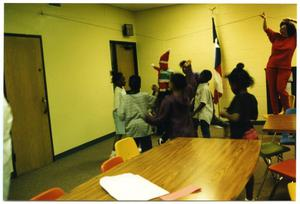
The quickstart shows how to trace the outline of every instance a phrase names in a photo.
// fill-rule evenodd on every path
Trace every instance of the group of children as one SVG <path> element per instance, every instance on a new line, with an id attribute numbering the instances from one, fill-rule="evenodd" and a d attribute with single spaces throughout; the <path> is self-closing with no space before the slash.
<path id="1" fill-rule="evenodd" d="M 140 84 L 141 80 L 139 76 L 131 76 L 129 80 L 130 91 L 128 91 L 126 95 L 123 87 L 124 77 L 121 77 L 122 81 L 118 82 L 115 80 L 118 75 L 122 76 L 122 73 L 114 73 L 112 81 L 116 87 L 115 90 L 115 104 L 119 104 L 119 108 L 115 105 L 114 114 L 117 134 L 126 134 L 134 137 L 137 144 L 141 146 L 142 151 L 146 151 L 152 147 L 151 136 L 154 132 L 152 126 L 159 130 L 155 133 L 161 136 L 160 143 L 163 143 L 170 139 L 178 137 L 198 137 L 197 132 L 199 125 L 201 129 L 204 138 L 210 138 L 210 124 L 216 120 L 214 112 L 213 98 L 208 84 L 212 77 L 212 73 L 208 70 L 204 70 L 199 74 L 193 73 L 191 61 L 187 60 L 183 60 L 179 64 L 184 74 L 178 73 L 173 73 L 168 70 L 168 66 L 169 50 L 161 56 L 159 63 L 159 67 L 153 66 L 158 72 L 158 87 L 154 86 L 152 95 L 140 92 Z M 280 25 L 280 32 L 275 32 L 267 27 L 266 18 L 264 13 L 260 15 L 263 19 L 263 28 L 272 44 L 272 52 L 267 65 L 266 73 L 268 81 L 268 86 L 273 113 L 277 115 L 279 111 L 278 106 L 279 100 L 285 111 L 289 106 L 288 95 L 285 89 L 287 81 L 290 75 L 291 60 L 296 46 L 296 28 L 294 24 L 298 21 L 289 18 L 283 19 Z M 228 80 L 232 91 L 235 95 L 229 106 L 220 112 L 220 116 L 228 120 L 230 128 L 230 138 L 235 139 L 258 139 L 256 132 L 252 125 L 251 121 L 257 119 L 258 115 L 257 101 L 254 95 L 248 93 L 247 89 L 254 84 L 254 80 L 244 68 L 244 63 L 238 63 L 234 69 L 226 77 Z M 246 200 L 253 200 L 254 178 L 252 174 L 246 186 Z M 123 132 L 118 132 L 118 126 L 121 121 L 125 124 L 125 128 Z"/>
<path id="2" fill-rule="evenodd" d="M 208 70 L 204 70 L 199 74 L 193 73 L 191 61 L 183 61 L 179 64 L 184 74 L 178 73 L 172 73 L 170 78 L 169 89 L 169 93 L 164 95 L 162 99 L 157 97 L 160 91 L 159 89 L 153 89 L 153 95 L 144 92 L 140 92 L 141 84 L 141 77 L 134 75 L 129 78 L 129 84 L 130 90 L 126 93 L 124 88 L 125 82 L 124 76 L 120 72 L 112 73 L 112 81 L 115 86 L 115 103 L 113 112 L 116 128 L 116 132 L 117 136 L 126 134 L 134 137 L 138 145 L 142 148 L 142 152 L 152 148 L 151 137 L 154 133 L 153 127 L 159 127 L 162 144 L 169 139 L 180 137 L 198 137 L 197 132 L 198 126 L 200 126 L 203 137 L 208 138 L 211 136 L 209 127 L 214 116 L 214 108 L 212 95 L 209 88 L 209 82 L 212 77 L 212 73 Z M 253 137 L 251 120 L 256 120 L 258 115 L 257 104 L 255 97 L 247 92 L 247 88 L 254 84 L 253 78 L 243 69 L 244 65 L 240 62 L 227 77 L 229 81 L 231 89 L 235 96 L 228 108 L 220 112 L 220 116 L 229 120 L 231 137 L 236 139 Z M 251 130 L 252 136 L 247 132 Z M 156 103 L 158 99 L 161 103 Z"/>
<path id="3" fill-rule="evenodd" d="M 129 78 L 129 84 L 130 90 L 125 94 L 124 84 L 125 80 L 121 72 L 112 73 L 112 81 L 115 86 L 115 101 L 114 117 L 117 135 L 125 134 L 133 137 L 142 152 L 146 151 L 152 148 L 152 144 L 151 137 L 154 133 L 154 127 L 159 127 L 161 136 L 160 143 L 163 143 L 170 139 L 178 137 L 198 137 L 197 132 L 198 127 L 200 125 L 203 137 L 210 138 L 210 131 L 209 127 L 214 115 L 213 99 L 209 87 L 209 82 L 212 77 L 212 73 L 208 70 L 204 70 L 199 74 L 193 73 L 192 66 L 190 61 L 183 61 L 179 64 L 184 74 L 178 73 L 172 73 L 170 77 L 169 89 L 169 93 L 164 96 L 160 103 L 157 103 L 159 89 L 153 89 L 153 95 L 144 92 L 140 92 L 141 84 L 141 78 L 135 74 Z M 247 88 L 254 84 L 254 80 L 244 69 L 244 64 L 239 63 L 227 77 L 232 91 L 235 95 L 229 107 L 220 112 L 220 116 L 229 120 L 230 132 L 230 137 L 234 139 L 257 139 L 257 135 L 251 122 L 252 120 L 256 120 L 258 115 L 257 101 L 254 95 L 247 92 Z M 246 186 L 247 198 L 252 199 L 254 180 L 253 175 Z"/>

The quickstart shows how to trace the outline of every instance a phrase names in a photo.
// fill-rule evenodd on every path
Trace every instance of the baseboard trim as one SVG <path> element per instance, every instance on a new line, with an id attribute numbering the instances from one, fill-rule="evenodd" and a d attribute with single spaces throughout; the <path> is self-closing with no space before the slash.
<path id="1" fill-rule="evenodd" d="M 111 132 L 113 133 L 110 133 L 101 137 L 97 138 L 93 140 L 78 146 L 66 151 L 54 156 L 54 161 L 58 160 L 59 159 L 63 158 L 78 151 L 82 150 L 93 145 L 108 139 L 114 136 L 115 134 L 115 132 Z"/>
<path id="2" fill-rule="evenodd" d="M 54 161 L 58 160 L 59 159 L 63 158 L 71 154 L 84 149 L 98 143 L 108 139 L 114 136 L 115 134 L 115 132 L 113 132 L 108 134 L 93 140 L 78 146 L 66 151 L 54 156 Z M 266 120 L 258 120 L 256 121 L 252 121 L 252 124 L 255 125 L 264 125 L 265 121 Z"/>

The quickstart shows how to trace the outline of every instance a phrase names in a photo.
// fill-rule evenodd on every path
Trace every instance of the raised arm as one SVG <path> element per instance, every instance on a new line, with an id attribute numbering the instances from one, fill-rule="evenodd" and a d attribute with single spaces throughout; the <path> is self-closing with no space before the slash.
<path id="1" fill-rule="evenodd" d="M 159 72 L 160 71 L 160 67 L 158 67 L 153 64 L 151 64 L 152 67 Z"/>
<path id="2" fill-rule="evenodd" d="M 265 32 L 267 29 L 267 25 L 265 13 L 263 12 L 260 16 L 262 19 L 263 17 L 263 28 Z"/>

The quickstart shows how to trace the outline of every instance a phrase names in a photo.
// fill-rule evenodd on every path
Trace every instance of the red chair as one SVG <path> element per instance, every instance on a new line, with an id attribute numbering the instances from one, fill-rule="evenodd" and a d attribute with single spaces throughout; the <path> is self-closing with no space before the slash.
<path id="1" fill-rule="evenodd" d="M 121 156 L 117 156 L 112 158 L 111 158 L 102 163 L 102 165 L 100 167 L 100 172 L 105 172 L 112 168 L 113 167 L 125 161 L 123 159 Z"/>
<path id="2" fill-rule="evenodd" d="M 275 177 L 276 182 L 273 188 L 269 197 L 270 200 L 273 196 L 280 182 L 284 180 L 289 181 L 287 182 L 294 181 L 295 183 L 296 179 L 296 160 L 294 159 L 289 159 L 291 160 L 286 160 L 282 162 L 269 166 L 269 169 L 271 173 L 273 173 L 277 174 L 277 177 Z"/>
<path id="3" fill-rule="evenodd" d="M 37 201 L 46 201 L 55 200 L 62 196 L 63 194 L 64 196 L 64 190 L 58 187 L 54 187 L 54 188 L 49 189 L 31 198 L 30 200 Z"/>

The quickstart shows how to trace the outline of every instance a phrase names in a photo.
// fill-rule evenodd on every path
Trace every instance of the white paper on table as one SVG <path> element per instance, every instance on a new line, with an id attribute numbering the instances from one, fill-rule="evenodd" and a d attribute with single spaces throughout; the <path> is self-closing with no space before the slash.
<path id="1" fill-rule="evenodd" d="M 100 186 L 101 186 L 113 197 L 117 200 L 137 200 L 144 201 L 153 199 L 169 193 L 169 192 L 153 183 L 146 179 L 138 175 L 137 175 L 130 173 L 126 173 L 115 176 L 108 176 L 102 177 L 99 181 Z"/>

